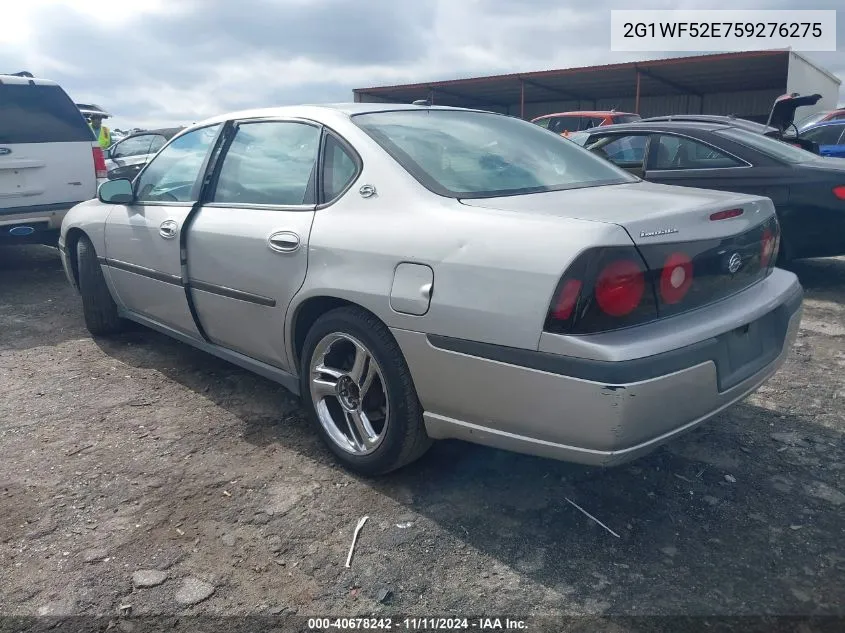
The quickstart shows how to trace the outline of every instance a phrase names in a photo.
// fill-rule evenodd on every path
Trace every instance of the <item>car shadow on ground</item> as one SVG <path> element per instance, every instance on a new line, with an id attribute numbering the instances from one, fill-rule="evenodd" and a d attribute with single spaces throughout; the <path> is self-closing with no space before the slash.
<path id="1" fill-rule="evenodd" d="M 807 292 L 834 290 L 845 299 L 845 257 L 833 258 L 798 260 L 789 265 L 789 269 L 797 275 L 802 285 Z"/>
<path id="2" fill-rule="evenodd" d="M 845 604 L 845 559 L 829 535 L 841 532 L 841 509 L 836 491 L 842 471 L 823 467 L 845 462 L 845 445 L 840 434 L 804 418 L 741 403 L 699 428 L 636 462 L 608 469 L 592 468 L 505 452 L 455 441 L 438 442 L 421 461 L 384 478 L 360 479 L 364 484 L 431 521 L 460 541 L 500 562 L 502 568 L 530 578 L 556 592 L 585 599 L 602 596 L 614 613 L 635 614 L 646 605 L 659 605 L 668 612 L 711 614 L 721 608 L 725 613 L 828 614 Z M 328 468 L 338 468 L 325 448 L 314 439 L 295 398 L 280 386 L 157 334 L 140 330 L 100 344 L 105 353 L 133 366 L 155 369 L 208 398 L 243 421 L 240 437 L 257 447 L 278 444 Z M 774 429 L 788 429 L 794 435 L 772 439 Z M 587 517 L 574 503 L 596 518 Z"/>
<path id="3" fill-rule="evenodd" d="M 833 613 L 845 603 L 845 559 L 829 535 L 841 533 L 841 496 L 835 489 L 842 474 L 823 466 L 843 462 L 843 436 L 798 416 L 785 416 L 748 404 L 740 404 L 693 432 L 635 462 L 610 469 L 589 468 L 457 443 L 442 443 L 424 461 L 371 485 L 388 495 L 413 493 L 412 510 L 433 520 L 472 547 L 485 552 L 512 569 L 564 594 L 586 587 L 605 595 L 614 612 L 629 614 L 656 607 L 687 614 L 712 613 L 721 604 L 731 613 Z M 771 423 L 794 432 L 794 436 L 772 439 Z"/>

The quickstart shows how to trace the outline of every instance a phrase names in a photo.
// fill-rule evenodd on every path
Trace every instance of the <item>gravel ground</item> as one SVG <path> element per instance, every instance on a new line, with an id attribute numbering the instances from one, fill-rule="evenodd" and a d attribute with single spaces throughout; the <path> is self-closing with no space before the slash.
<path id="1" fill-rule="evenodd" d="M 310 428 L 295 398 L 275 384 L 141 327 L 114 340 L 92 340 L 83 327 L 80 302 L 65 281 L 56 251 L 43 247 L 0 249 L 0 614 L 35 616 L 96 615 L 124 615 L 369 614 L 634 615 L 845 615 L 845 259 L 817 260 L 795 265 L 807 293 L 803 329 L 787 364 L 761 391 L 711 422 L 636 463 L 608 470 L 586 468 L 453 442 L 438 443 L 418 464 L 380 480 L 356 478 L 337 467 Z M 357 521 L 368 515 L 350 570 L 343 566 Z M 568 497 L 617 533 L 618 538 L 573 508 Z"/>

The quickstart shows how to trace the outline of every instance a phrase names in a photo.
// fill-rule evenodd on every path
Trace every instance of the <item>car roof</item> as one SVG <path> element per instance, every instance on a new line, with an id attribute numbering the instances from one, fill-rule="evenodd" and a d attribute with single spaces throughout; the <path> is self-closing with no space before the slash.
<path id="1" fill-rule="evenodd" d="M 546 114 L 535 118 L 534 120 L 556 116 L 606 116 L 629 115 L 633 115 L 634 113 L 616 111 L 612 110 L 609 111 L 605 110 L 587 110 L 583 111 L 571 111 Z"/>
<path id="2" fill-rule="evenodd" d="M 628 123 L 614 124 L 588 130 L 591 134 L 620 131 L 647 131 L 651 130 L 670 131 L 701 131 L 710 132 L 732 128 L 744 129 L 761 133 L 773 129 L 763 125 L 752 122 L 746 122 L 758 127 L 752 127 L 733 121 L 679 120 L 644 120 Z"/>
<path id="3" fill-rule="evenodd" d="M 724 115 L 690 114 L 676 114 L 674 115 L 667 115 L 643 119 L 644 122 L 694 122 L 720 124 L 735 127 L 740 127 L 762 133 L 773 132 L 777 132 L 777 128 L 739 117 Z"/>
<path id="4" fill-rule="evenodd" d="M 397 111 L 410 111 L 433 110 L 475 112 L 504 116 L 485 110 L 432 105 L 394 104 L 372 103 L 331 103 L 329 104 L 308 104 L 251 109 L 220 114 L 192 124 L 190 128 L 200 127 L 233 119 L 239 119 L 273 117 L 316 117 L 334 114 L 348 117 L 361 114 Z"/>
<path id="5" fill-rule="evenodd" d="M 125 140 L 131 138 L 144 135 L 154 134 L 163 136 L 168 139 L 173 137 L 184 129 L 184 127 L 173 127 L 169 128 L 162 128 L 145 130 L 136 132 L 129 134 L 120 140 Z"/>
<path id="6" fill-rule="evenodd" d="M 29 76 L 28 74 L 0 74 L 0 84 L 17 85 L 27 84 L 32 85 L 57 86 L 60 85 L 53 81 Z"/>

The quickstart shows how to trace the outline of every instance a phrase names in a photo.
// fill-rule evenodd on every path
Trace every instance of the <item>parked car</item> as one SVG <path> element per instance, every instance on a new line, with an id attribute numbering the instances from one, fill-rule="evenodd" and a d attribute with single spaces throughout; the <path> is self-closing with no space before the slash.
<path id="1" fill-rule="evenodd" d="M 782 229 L 779 263 L 785 266 L 791 259 L 845 255 L 845 163 L 820 157 L 772 138 L 727 123 L 679 121 L 643 121 L 638 123 L 607 127 L 591 132 L 584 145 L 637 176 L 656 183 L 729 191 L 767 196 L 773 200 Z"/>
<path id="2" fill-rule="evenodd" d="M 118 332 L 129 318 L 274 380 L 301 395 L 321 437 L 344 465 L 362 473 L 384 473 L 415 460 L 438 438 L 457 438 L 537 455 L 594 464 L 610 464 L 632 459 L 692 428 L 757 388 L 780 367 L 798 331 L 803 290 L 794 274 L 774 267 L 779 231 L 771 201 L 763 197 L 658 185 L 640 180 L 569 141 L 516 118 L 487 112 L 407 105 L 353 104 L 263 109 L 220 116 L 192 126 L 172 139 L 134 180 L 111 180 L 100 187 L 99 199 L 76 206 L 63 222 L 61 252 L 68 280 L 80 290 L 86 326 L 95 337 Z"/>
<path id="3" fill-rule="evenodd" d="M 764 124 L 731 115 L 679 114 L 650 117 L 642 120 L 648 122 L 658 122 L 679 121 L 723 124 L 761 134 L 780 140 L 814 153 L 819 154 L 819 149 L 818 145 L 798 132 L 798 128 L 794 124 L 795 113 L 799 107 L 803 107 L 817 103 L 821 96 L 817 94 L 802 96 L 795 93 L 779 97 L 775 100 L 766 124 Z"/>
<path id="4" fill-rule="evenodd" d="M 638 114 L 610 111 L 573 111 L 546 115 L 535 118 L 531 122 L 563 136 L 567 136 L 572 133 L 596 127 L 618 123 L 624 123 L 636 121 L 641 118 Z"/>
<path id="5" fill-rule="evenodd" d="M 796 125 L 800 133 L 809 128 L 819 123 L 837 120 L 845 120 L 845 108 L 840 108 L 833 110 L 828 110 L 814 113 L 805 117 L 799 121 Z"/>
<path id="6" fill-rule="evenodd" d="M 845 158 L 845 119 L 839 120 L 830 120 L 805 129 L 800 135 L 804 138 L 812 141 L 819 145 L 819 153 L 823 156 Z"/>
<path id="7" fill-rule="evenodd" d="M 127 178 L 131 180 L 160 149 L 183 128 L 179 127 L 146 131 L 128 136 L 113 144 L 106 152 L 106 163 L 109 179 Z"/>
<path id="8" fill-rule="evenodd" d="M 103 153 L 85 119 L 59 84 L 24 73 L 0 76 L 0 244 L 37 243 L 56 245 L 62 218 L 72 206 L 95 197 L 98 180 L 106 177 Z"/>

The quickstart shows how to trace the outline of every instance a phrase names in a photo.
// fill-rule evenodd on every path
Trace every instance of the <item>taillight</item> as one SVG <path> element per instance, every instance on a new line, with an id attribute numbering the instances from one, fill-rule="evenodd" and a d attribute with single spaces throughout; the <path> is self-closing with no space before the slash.
<path id="1" fill-rule="evenodd" d="M 604 313 L 614 317 L 623 317 L 634 311 L 641 302 L 645 289 L 644 271 L 641 263 L 632 259 L 619 259 L 607 264 L 599 275 L 595 285 L 595 295 L 598 305 Z"/>
<path id="2" fill-rule="evenodd" d="M 836 197 L 840 199 L 845 200 L 845 185 L 841 185 L 843 186 L 838 186 L 833 189 L 833 192 Z"/>
<path id="3" fill-rule="evenodd" d="M 590 249 L 579 256 L 562 277 L 552 298 L 546 320 L 544 329 L 549 332 L 573 334 L 586 334 L 608 331 L 652 321 L 657 318 L 657 310 L 652 283 L 648 275 L 648 270 L 637 249 L 632 247 L 602 247 Z"/>
<path id="4" fill-rule="evenodd" d="M 108 174 L 103 151 L 101 147 L 92 147 L 93 158 L 95 170 L 96 178 L 107 178 Z"/>
<path id="5" fill-rule="evenodd" d="M 775 249 L 776 240 L 775 236 L 769 228 L 764 229 L 761 241 L 761 247 L 760 264 L 761 268 L 767 268 L 771 262 Z"/>
<path id="6" fill-rule="evenodd" d="M 664 303 L 672 305 L 680 302 L 688 292 L 693 282 L 693 263 L 689 256 L 680 252 L 675 252 L 667 257 L 662 270 L 660 280 L 660 296 Z"/>
<path id="7" fill-rule="evenodd" d="M 582 285 L 581 281 L 574 279 L 569 279 L 562 287 L 557 297 L 551 312 L 551 318 L 562 321 L 570 318 L 576 304 Z"/>

